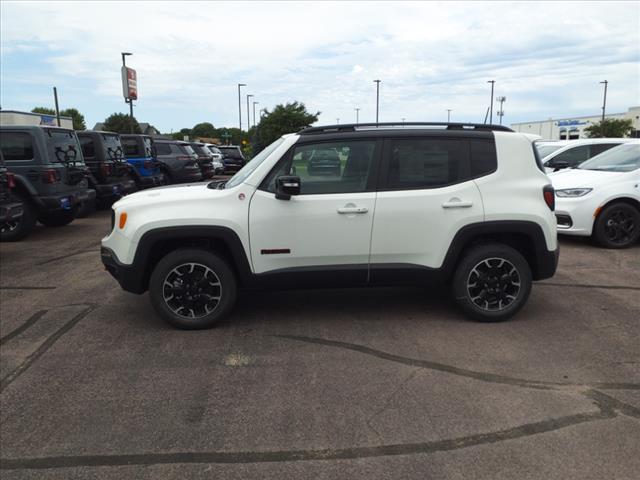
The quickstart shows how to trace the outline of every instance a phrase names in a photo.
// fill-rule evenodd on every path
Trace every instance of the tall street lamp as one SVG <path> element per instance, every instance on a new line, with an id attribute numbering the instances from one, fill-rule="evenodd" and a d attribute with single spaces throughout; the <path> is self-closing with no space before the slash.
<path id="1" fill-rule="evenodd" d="M 252 101 L 253 107 L 253 125 L 255 128 L 256 124 L 256 119 L 255 108 L 256 104 L 259 104 L 259 102 L 255 101 L 253 103 Z"/>
<path id="2" fill-rule="evenodd" d="M 487 83 L 491 83 L 491 91 L 490 110 L 490 118 L 489 123 L 492 124 L 493 108 L 493 102 L 494 88 L 495 80 L 489 80 L 491 81 L 487 81 Z"/>
<path id="3" fill-rule="evenodd" d="M 360 108 L 355 108 L 356 114 L 356 125 L 360 124 L 359 123 L 359 114 Z"/>
<path id="4" fill-rule="evenodd" d="M 381 80 L 377 79 L 372 82 L 376 83 L 376 124 L 378 124 L 379 118 L 379 87 Z"/>
<path id="5" fill-rule="evenodd" d="M 252 94 L 248 94 L 246 95 L 247 109 L 247 132 L 249 131 L 250 127 L 250 109 L 249 104 L 250 106 L 250 101 L 249 99 L 255 96 Z"/>
<path id="6" fill-rule="evenodd" d="M 128 103 L 130 108 L 130 133 L 134 134 L 133 119 L 133 100 L 129 98 L 129 99 L 125 98 L 125 103 Z M 126 67 L 125 57 L 127 56 L 131 56 L 133 54 L 129 52 L 121 52 L 122 60 L 123 67 L 127 68 Z"/>
<path id="7" fill-rule="evenodd" d="M 605 80 L 601 82 L 598 83 L 603 84 L 604 84 L 604 96 L 602 110 L 602 122 L 604 122 L 605 118 L 606 103 L 606 99 L 608 82 L 609 81 Z"/>
<path id="8" fill-rule="evenodd" d="M 246 84 L 238 83 L 238 98 L 239 118 L 239 126 L 240 132 L 242 128 L 241 115 L 241 87 L 246 86 Z"/>
<path id="9" fill-rule="evenodd" d="M 497 97 L 495 101 L 500 102 L 500 109 L 497 113 L 497 114 L 500 118 L 500 120 L 499 124 L 502 125 L 502 119 L 504 115 L 503 104 L 506 100 L 506 97 L 504 96 L 499 96 L 501 97 Z"/>

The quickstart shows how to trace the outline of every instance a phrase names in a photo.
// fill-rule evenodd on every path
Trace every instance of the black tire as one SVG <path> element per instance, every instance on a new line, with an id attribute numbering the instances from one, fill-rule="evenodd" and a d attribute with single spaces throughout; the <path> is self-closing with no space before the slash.
<path id="1" fill-rule="evenodd" d="M 151 276 L 149 284 L 149 293 L 152 305 L 158 314 L 175 328 L 189 330 L 210 328 L 225 318 L 234 307 L 237 294 L 237 286 L 234 272 L 222 258 L 208 251 L 199 249 L 179 249 L 168 254 L 158 262 Z M 187 315 L 181 313 L 186 311 Z"/>
<path id="2" fill-rule="evenodd" d="M 43 225 L 47 227 L 60 227 L 65 226 L 72 222 L 76 218 L 77 214 L 77 209 L 74 209 L 66 211 L 59 212 L 40 215 L 37 220 Z"/>
<path id="3" fill-rule="evenodd" d="M 35 208 L 29 201 L 27 196 L 19 193 L 12 193 L 12 196 L 18 201 L 22 203 L 23 209 L 23 215 L 15 222 L 5 223 L 0 226 L 0 240 L 4 242 L 9 242 L 22 240 L 32 232 L 36 226 L 37 216 Z"/>
<path id="4" fill-rule="evenodd" d="M 505 320 L 513 316 L 524 306 L 531 292 L 532 280 L 531 270 L 527 262 L 518 251 L 506 245 L 497 243 L 476 246 L 467 251 L 457 267 L 452 281 L 452 291 L 456 302 L 459 306 L 469 317 L 482 322 L 496 322 Z"/>
<path id="5" fill-rule="evenodd" d="M 640 211 L 632 205 L 622 202 L 617 202 L 609 205 L 600 212 L 594 226 L 593 236 L 597 243 L 606 248 L 615 249 L 628 248 L 637 242 L 640 237 Z"/>

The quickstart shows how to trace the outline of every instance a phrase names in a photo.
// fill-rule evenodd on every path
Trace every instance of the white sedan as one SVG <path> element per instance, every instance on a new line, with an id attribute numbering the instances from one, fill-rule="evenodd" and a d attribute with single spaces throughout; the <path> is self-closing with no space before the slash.
<path id="1" fill-rule="evenodd" d="M 559 234 L 591 236 L 601 245 L 608 248 L 624 248 L 633 245 L 640 237 L 640 140 L 634 140 L 611 149 L 594 157 L 575 168 L 563 170 L 549 175 L 555 189 L 556 199 L 556 213 Z"/>

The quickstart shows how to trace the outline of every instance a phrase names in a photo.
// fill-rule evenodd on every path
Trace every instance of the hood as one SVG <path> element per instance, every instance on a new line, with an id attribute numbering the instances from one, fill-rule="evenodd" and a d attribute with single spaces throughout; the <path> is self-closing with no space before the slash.
<path id="1" fill-rule="evenodd" d="M 591 170 L 571 169 L 564 169 L 547 175 L 552 182 L 553 186 L 556 190 L 570 188 L 594 188 L 604 184 L 607 184 L 625 174 L 625 172 L 611 172 Z"/>
<path id="2" fill-rule="evenodd" d="M 187 199 L 194 199 L 206 196 L 211 197 L 223 191 L 214 189 L 207 188 L 211 181 L 205 181 L 194 183 L 163 186 L 148 189 L 131 194 L 124 197 L 114 204 L 114 208 L 136 206 L 145 204 L 181 201 Z"/>

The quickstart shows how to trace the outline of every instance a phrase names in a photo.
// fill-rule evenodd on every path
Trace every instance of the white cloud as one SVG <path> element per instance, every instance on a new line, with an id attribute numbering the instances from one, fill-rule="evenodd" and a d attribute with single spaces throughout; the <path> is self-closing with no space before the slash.
<path id="1" fill-rule="evenodd" d="M 121 50 L 135 53 L 127 61 L 138 70 L 140 97 L 137 107 L 138 117 L 168 131 L 206 120 L 231 126 L 237 124 L 237 82 L 249 84 L 244 93 L 254 93 L 262 108 L 292 100 L 304 101 L 311 110 L 322 110 L 322 123 L 355 120 L 354 107 L 361 107 L 361 120 L 372 120 L 375 112 L 375 78 L 381 78 L 381 120 L 443 120 L 447 108 L 453 108 L 452 119 L 482 121 L 489 99 L 488 79 L 496 79 L 496 94 L 507 96 L 505 122 L 546 117 L 553 115 L 597 113 L 601 96 L 599 81 L 607 78 L 610 82 L 608 103 L 618 111 L 640 102 L 639 82 L 640 8 L 637 3 L 594 2 L 552 3 L 421 3 L 333 2 L 301 3 L 136 2 L 1 3 L 3 86 L 16 87 L 24 69 L 36 62 L 50 80 L 40 88 L 49 90 L 52 82 L 64 85 L 65 99 L 87 113 L 91 122 L 101 120 L 117 108 L 124 110 L 119 74 Z M 33 98 L 33 86 L 24 86 L 24 98 Z M 3 96 L 3 106 L 10 100 L 20 105 L 21 99 Z"/>

